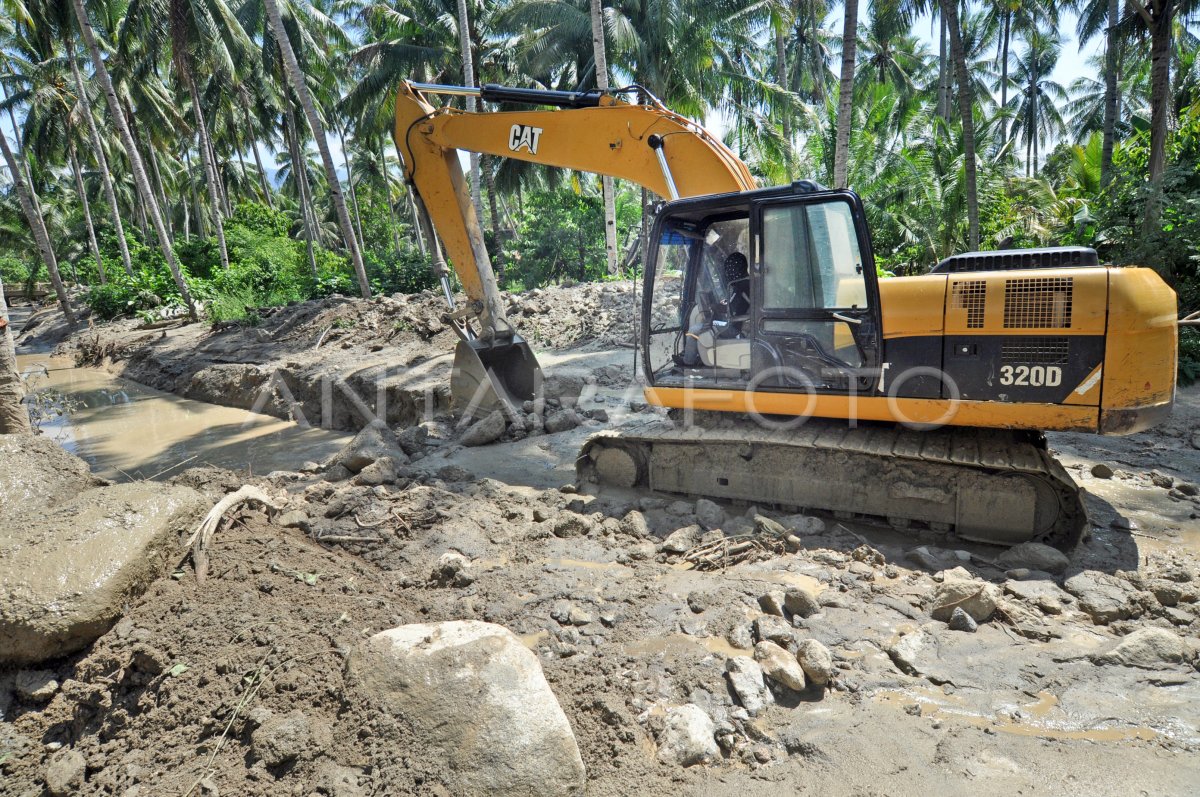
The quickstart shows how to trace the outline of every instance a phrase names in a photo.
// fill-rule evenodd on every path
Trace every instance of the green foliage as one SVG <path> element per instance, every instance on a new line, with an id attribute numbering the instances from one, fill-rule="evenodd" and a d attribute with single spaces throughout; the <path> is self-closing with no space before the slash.
<path id="1" fill-rule="evenodd" d="M 1180 385 L 1191 385 L 1200 379 L 1200 330 L 1190 327 L 1181 327 L 1180 334 L 1178 360 L 1178 373 Z"/>
<path id="2" fill-rule="evenodd" d="M 436 287 L 438 281 L 433 271 L 430 258 L 421 254 L 414 245 L 402 240 L 400 252 L 369 253 L 366 259 L 366 266 L 374 292 L 386 294 L 397 293 L 416 293 Z"/>
<path id="3" fill-rule="evenodd" d="M 566 279 L 581 281 L 606 279 L 607 275 L 602 198 L 597 191 L 585 190 L 575 191 L 570 185 L 554 190 L 536 191 L 525 199 L 523 217 L 515 238 L 504 249 L 504 280 L 506 288 L 531 288 Z M 621 191 L 616 201 L 618 241 L 623 240 L 624 232 L 640 221 L 639 201 L 628 191 Z"/>
<path id="4" fill-rule="evenodd" d="M 107 284 L 92 286 L 83 297 L 83 301 L 99 317 L 106 320 L 157 308 L 182 306 L 182 299 L 167 269 L 154 269 L 143 267 L 130 276 L 120 269 L 112 274 Z"/>

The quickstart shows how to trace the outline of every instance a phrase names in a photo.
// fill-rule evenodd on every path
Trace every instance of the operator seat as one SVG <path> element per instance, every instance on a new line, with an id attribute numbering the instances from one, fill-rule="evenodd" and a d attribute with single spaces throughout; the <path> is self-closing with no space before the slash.
<path id="1" fill-rule="evenodd" d="M 743 335 L 744 323 L 750 319 L 750 284 L 747 258 L 741 252 L 733 252 L 727 256 L 722 266 L 723 281 L 727 290 L 727 297 L 721 304 L 725 318 L 714 318 L 712 324 L 697 335 L 698 351 L 701 362 L 706 366 L 725 369 L 747 370 L 751 369 L 751 341 Z"/>

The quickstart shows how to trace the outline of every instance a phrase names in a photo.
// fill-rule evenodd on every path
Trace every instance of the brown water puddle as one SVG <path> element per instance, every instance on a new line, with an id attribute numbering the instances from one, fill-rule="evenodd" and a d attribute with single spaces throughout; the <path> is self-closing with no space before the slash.
<path id="1" fill-rule="evenodd" d="M 1081 740 L 1107 742 L 1134 740 L 1151 741 L 1159 736 L 1159 731 L 1143 726 L 1102 726 L 1082 728 L 1072 728 L 1061 722 L 1055 722 L 1052 715 L 1059 709 L 1057 697 L 1047 692 L 1039 692 L 1036 700 L 1020 706 L 1022 717 L 1017 719 L 1002 713 L 984 717 L 958 696 L 923 687 L 918 687 L 902 691 L 886 689 L 876 692 L 872 698 L 881 704 L 902 708 L 919 704 L 922 716 L 982 728 L 989 728 L 996 733 L 1059 740 Z"/>
<path id="2" fill-rule="evenodd" d="M 85 460 L 96 474 L 119 482 L 142 478 L 168 478 L 187 468 L 207 464 L 262 475 L 274 470 L 296 470 L 306 461 L 319 461 L 336 452 L 351 438 L 347 435 L 309 427 L 252 412 L 180 398 L 95 369 L 74 367 L 69 360 L 41 355 L 19 355 L 18 364 L 45 417 L 40 424 L 42 432 L 59 442 L 65 449 Z"/>
<path id="3" fill-rule="evenodd" d="M 632 656 L 664 654 L 668 655 L 702 651 L 729 657 L 752 655 L 752 651 L 734 646 L 721 637 L 696 637 L 680 633 L 671 635 L 640 640 L 626 644 L 621 648 L 624 655 Z"/>

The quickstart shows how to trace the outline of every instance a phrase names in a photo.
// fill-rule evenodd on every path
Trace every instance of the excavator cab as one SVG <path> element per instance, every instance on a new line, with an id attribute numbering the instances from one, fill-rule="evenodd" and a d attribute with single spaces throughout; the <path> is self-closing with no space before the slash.
<path id="1" fill-rule="evenodd" d="M 878 378 L 880 343 L 878 284 L 860 199 L 850 191 L 827 191 L 806 180 L 792 186 L 673 202 L 663 206 L 657 217 L 650 260 L 647 266 L 643 336 L 647 377 L 653 386 L 750 390 L 851 392 L 866 389 Z"/>

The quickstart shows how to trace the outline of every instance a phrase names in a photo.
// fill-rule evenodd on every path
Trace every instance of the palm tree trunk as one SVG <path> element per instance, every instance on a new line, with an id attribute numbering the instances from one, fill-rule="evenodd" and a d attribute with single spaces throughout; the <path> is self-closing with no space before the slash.
<path id="1" fill-rule="evenodd" d="M 958 15 L 957 0 L 939 0 L 941 9 L 949 34 L 952 58 L 956 69 L 964 151 L 964 166 L 968 211 L 968 242 L 972 251 L 979 248 L 979 213 L 975 135 L 973 114 L 974 104 L 974 94 L 966 62 L 965 52 Z"/>
<path id="2" fill-rule="evenodd" d="M 146 149 L 151 167 L 151 171 L 154 181 L 153 187 L 161 207 L 168 211 L 164 218 L 168 233 L 173 245 L 174 239 L 174 229 L 170 211 L 171 206 L 167 199 L 154 143 L 148 136 Z"/>
<path id="3" fill-rule="evenodd" d="M 335 208 L 343 237 L 357 276 L 362 298 L 370 298 L 371 292 L 360 250 L 351 222 L 347 206 L 330 152 L 324 128 L 314 106 L 303 75 L 283 24 L 280 11 L 276 0 L 265 0 L 268 17 L 282 55 L 286 75 L 303 109 L 318 147 L 328 179 L 331 200 Z M 83 0 L 72 0 L 78 4 Z"/>
<path id="4" fill-rule="evenodd" d="M 211 149 L 208 139 L 208 133 L 198 91 L 190 65 L 181 58 L 176 58 L 177 67 L 187 87 L 193 103 L 193 112 L 198 133 L 200 137 L 200 152 L 208 190 L 212 220 L 218 243 L 221 265 L 227 271 L 230 267 L 227 245 L 224 232 L 222 206 L 217 183 L 216 165 L 211 159 Z"/>
<path id="5" fill-rule="evenodd" d="M 86 121 L 90 141 L 112 219 L 115 234 L 124 269 L 129 276 L 133 275 L 132 265 L 112 178 L 91 104 L 84 85 L 75 54 L 74 42 L 68 38 L 64 38 L 64 48 L 67 53 L 76 89 L 77 98 Z"/>
<path id="6" fill-rule="evenodd" d="M 590 0 L 590 17 L 596 85 L 602 91 L 606 91 L 609 87 L 607 56 L 603 17 L 602 0 Z M 614 182 L 610 176 L 604 175 L 602 179 L 602 191 L 607 267 L 607 273 L 611 276 L 617 275 L 618 261 L 615 209 Z M 498 231 L 498 224 L 494 222 L 494 229 Z"/>
<path id="7" fill-rule="evenodd" d="M 1007 107 L 1008 87 L 1009 58 L 1011 23 L 1012 11 L 1004 10 L 1003 37 L 1001 55 L 1001 110 Z M 1003 123 L 1003 140 L 1008 141 L 1008 123 L 1006 119 Z"/>
<path id="8" fill-rule="evenodd" d="M 467 0 L 457 0 L 457 18 L 464 84 L 467 88 L 476 86 L 475 80 L 473 56 Z M 470 152 L 469 158 L 471 181 L 470 190 L 472 202 L 477 218 L 481 224 L 483 219 L 480 154 L 476 152 Z M 469 95 L 465 98 L 466 110 L 472 113 L 476 111 L 477 105 L 475 96 Z"/>
<path id="9" fill-rule="evenodd" d="M 303 150 L 300 144 L 296 118 L 289 100 L 287 112 L 284 116 L 284 135 L 290 150 L 293 176 L 297 183 L 298 194 L 306 247 L 306 253 L 312 275 L 316 279 L 319 275 L 315 259 L 314 244 L 314 225 L 312 217 L 311 197 L 307 177 L 307 164 L 303 157 Z"/>
<path id="10" fill-rule="evenodd" d="M 274 209 L 272 194 L 268 181 L 266 171 L 263 166 L 256 141 L 253 135 L 254 130 L 248 110 L 243 105 L 243 113 L 246 130 L 251 133 L 252 139 L 250 143 L 255 162 L 259 172 L 259 178 L 264 200 L 270 209 Z"/>
<path id="11" fill-rule="evenodd" d="M 357 196 L 357 191 L 353 175 L 350 155 L 346 146 L 345 131 L 344 124 L 338 131 L 343 153 L 344 165 L 347 175 L 347 183 L 350 196 L 354 220 L 359 242 L 361 243 L 365 241 L 362 230 L 361 218 Z"/>
<path id="12" fill-rule="evenodd" d="M 1120 20 L 1120 7 L 1119 0 L 1108 0 L 1108 29 L 1106 33 L 1105 72 L 1105 87 L 1101 171 L 1101 186 L 1107 186 L 1112 181 L 1112 165 L 1118 104 L 1118 55 L 1119 41 L 1117 26 Z"/>
<path id="13" fill-rule="evenodd" d="M 784 28 L 782 24 L 775 27 L 775 61 L 776 79 L 779 86 L 784 89 L 788 89 L 788 74 L 786 44 L 786 38 Z M 792 152 L 793 142 L 792 119 L 790 111 L 785 110 L 781 118 L 784 138 L 786 142 L 785 159 L 785 166 L 789 181 L 792 177 Z"/>
<path id="14" fill-rule="evenodd" d="M 940 36 L 939 41 L 939 59 L 937 99 L 937 107 L 936 114 L 944 119 L 948 119 L 949 115 L 949 64 L 946 20 L 943 14 L 939 19 Z"/>
<path id="15" fill-rule="evenodd" d="M 1174 0 L 1159 0 L 1151 5 L 1157 12 L 1153 17 L 1151 28 L 1151 129 L 1148 174 L 1151 193 L 1146 204 L 1143 222 L 1143 234 L 1148 235 L 1158 231 L 1162 208 L 1162 189 L 1161 180 L 1165 167 L 1165 147 L 1167 138 L 1171 99 L 1170 84 L 1171 29 Z"/>
<path id="16" fill-rule="evenodd" d="M 102 285 L 106 283 L 106 278 L 103 261 L 98 248 L 91 211 L 90 205 L 84 185 L 73 141 L 69 148 L 69 158 L 75 180 L 77 190 L 84 213 L 89 246 L 95 260 L 97 267 L 99 281 Z"/>
<path id="17" fill-rule="evenodd" d="M 197 310 L 175 255 L 156 199 L 151 189 L 147 175 L 139 153 L 136 147 L 99 48 L 82 0 L 72 0 L 73 11 L 94 67 L 95 76 L 101 83 L 112 119 L 117 126 L 133 172 L 135 185 L 143 203 L 148 209 L 158 237 L 159 245 L 175 283 L 192 318 L 197 318 Z"/>
<path id="18" fill-rule="evenodd" d="M 381 136 L 379 143 L 380 173 L 382 177 L 383 187 L 389 210 L 389 217 L 392 222 L 392 232 L 395 251 L 399 252 L 401 247 L 399 232 L 399 212 L 393 199 L 391 188 L 391 181 L 383 138 Z M 414 224 L 414 234 L 417 239 L 419 251 L 423 255 L 424 251 L 419 232 Z"/>
<path id="19" fill-rule="evenodd" d="M 207 231 L 199 197 L 195 189 L 195 181 L 193 177 L 193 169 L 190 157 L 190 147 L 185 147 L 183 153 L 185 166 L 188 177 L 189 192 L 192 204 L 193 212 L 195 219 L 195 231 L 198 237 L 205 237 Z"/>
<path id="20" fill-rule="evenodd" d="M 41 214 L 37 211 L 33 198 L 33 190 L 26 182 L 22 165 L 13 154 L 6 135 L 0 130 L 0 146 L 21 206 L 54 288 L 59 303 L 68 325 L 73 327 L 76 321 L 58 269 L 58 264 Z"/>
<path id="21" fill-rule="evenodd" d="M 25 393 L 24 384 L 20 376 L 16 361 L 14 343 L 9 324 L 9 315 L 4 292 L 3 282 L 0 278 L 0 434 L 29 434 L 32 430 L 28 413 L 22 403 Z"/>
<path id="22" fill-rule="evenodd" d="M 846 188 L 848 175 L 848 154 L 853 96 L 853 83 L 856 54 L 858 13 L 858 0 L 845 0 L 844 7 L 845 15 L 842 39 L 842 59 L 836 128 L 833 179 L 836 188 Z"/>

